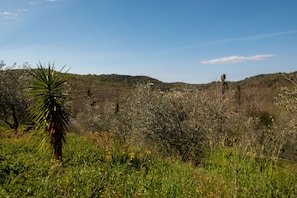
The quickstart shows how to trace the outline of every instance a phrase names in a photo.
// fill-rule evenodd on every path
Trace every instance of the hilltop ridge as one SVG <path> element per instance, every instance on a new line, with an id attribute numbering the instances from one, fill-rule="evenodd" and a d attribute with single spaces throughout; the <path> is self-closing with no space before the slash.
<path id="1" fill-rule="evenodd" d="M 203 84 L 192 84 L 181 82 L 175 82 L 171 83 L 163 82 L 157 79 L 147 76 L 137 76 L 113 74 L 100 74 L 102 75 L 91 74 L 85 75 L 68 73 L 69 77 L 69 83 L 71 87 L 71 93 L 70 93 L 72 104 L 72 108 L 76 111 L 81 107 L 83 103 L 88 91 L 91 91 L 98 105 L 102 104 L 106 101 L 115 102 L 124 102 L 126 96 L 131 93 L 138 84 L 143 84 L 152 83 L 155 90 L 167 91 L 171 89 L 179 90 L 188 89 L 198 89 L 200 91 L 218 95 L 220 92 L 221 81 L 215 81 Z M 227 80 L 228 86 L 230 91 L 236 91 L 239 86 L 241 90 L 242 108 L 253 107 L 273 112 L 277 109 L 274 104 L 275 98 L 280 92 L 282 87 L 291 87 L 295 85 L 287 79 L 291 76 L 295 76 L 297 79 L 297 71 L 290 73 L 283 73 L 261 74 L 249 77 L 239 81 L 228 81 L 228 75 Z M 22 72 L 22 69 L 17 69 L 13 72 Z"/>
<path id="2" fill-rule="evenodd" d="M 191 84 L 179 82 L 171 83 L 167 83 L 148 76 L 136 76 L 113 74 L 104 74 L 100 75 L 90 74 L 86 75 L 70 74 L 70 82 L 72 89 L 72 99 L 75 107 L 81 106 L 82 102 L 86 95 L 88 90 L 92 92 L 98 104 L 99 104 L 107 100 L 113 102 L 121 101 L 123 97 L 128 94 L 139 84 L 153 83 L 155 89 L 166 91 L 171 89 L 196 88 L 202 91 L 213 92 L 217 90 L 220 85 L 219 81 L 203 84 Z M 239 85 L 241 88 L 243 104 L 246 106 L 254 106 L 272 111 L 274 110 L 274 97 L 278 94 L 282 87 L 289 87 L 294 85 L 285 77 L 291 74 L 297 74 L 297 72 L 289 73 L 262 74 L 254 76 L 235 82 L 227 81 L 230 90 L 235 90 Z"/>

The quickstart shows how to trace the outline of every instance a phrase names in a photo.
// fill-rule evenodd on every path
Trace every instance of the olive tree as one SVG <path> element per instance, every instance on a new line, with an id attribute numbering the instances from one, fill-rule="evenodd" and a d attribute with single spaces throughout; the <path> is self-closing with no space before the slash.
<path id="1" fill-rule="evenodd" d="M 29 121 L 28 116 L 27 108 L 29 104 L 29 100 L 27 96 L 27 84 L 29 80 L 28 70 L 28 65 L 26 62 L 21 69 L 16 69 L 16 63 L 12 66 L 8 66 L 2 61 L 0 61 L 0 116 L 0 120 L 8 125 L 12 129 L 16 132 L 21 124 L 24 124 Z"/>
<path id="2" fill-rule="evenodd" d="M 279 147 L 280 156 L 284 157 L 289 158 L 296 161 L 297 159 L 297 119 L 296 121 L 297 113 L 297 74 L 290 74 L 290 75 L 286 77 L 289 81 L 291 81 L 293 86 L 289 87 L 284 87 L 281 91 L 276 98 L 275 104 L 279 107 L 281 111 L 278 120 L 277 131 L 279 135 L 281 135 L 282 144 Z"/>
<path id="3" fill-rule="evenodd" d="M 132 131 L 130 135 L 137 138 L 135 142 L 139 144 L 140 142 L 145 141 L 145 143 L 156 147 L 160 150 L 170 155 L 175 154 L 179 155 L 183 161 L 195 158 L 199 159 L 200 154 L 207 148 L 221 143 L 225 138 L 227 131 L 228 114 L 227 107 L 229 97 L 222 97 L 216 98 L 194 89 L 176 90 L 172 90 L 164 92 L 153 90 L 149 84 L 138 86 L 134 93 L 129 99 L 132 123 Z"/>

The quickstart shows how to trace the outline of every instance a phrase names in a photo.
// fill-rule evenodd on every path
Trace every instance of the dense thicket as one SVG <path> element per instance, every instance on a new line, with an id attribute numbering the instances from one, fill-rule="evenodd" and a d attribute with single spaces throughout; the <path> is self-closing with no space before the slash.
<path id="1" fill-rule="evenodd" d="M 84 107 L 73 121 L 74 128 L 81 132 L 110 131 L 115 131 L 122 140 L 131 144 L 143 147 L 156 148 L 164 154 L 179 156 L 183 161 L 192 160 L 198 163 L 205 150 L 215 147 L 238 147 L 242 152 L 255 154 L 259 156 L 280 157 L 296 160 L 296 121 L 293 117 L 297 115 L 294 110 L 296 103 L 296 90 L 285 89 L 276 99 L 276 104 L 282 107 L 276 115 L 270 113 L 252 106 L 244 109 L 238 101 L 238 91 L 225 89 L 226 84 L 222 84 L 224 92 L 218 86 L 218 92 L 210 94 L 196 89 L 172 90 L 164 92 L 155 89 L 151 83 L 144 85 L 140 85 L 135 89 L 134 93 L 127 97 L 125 104 L 115 104 L 107 101 L 103 106 L 96 105 L 94 98 L 87 96 Z"/>

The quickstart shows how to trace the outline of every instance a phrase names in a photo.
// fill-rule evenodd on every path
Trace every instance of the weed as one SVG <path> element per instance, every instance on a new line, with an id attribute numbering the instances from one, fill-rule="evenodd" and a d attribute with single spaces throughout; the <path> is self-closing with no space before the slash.
<path id="1" fill-rule="evenodd" d="M 28 134 L 23 136 L 1 139 L 0 150 L 0 197 L 237 197 L 296 197 L 297 177 L 296 166 L 289 161 L 272 159 L 250 155 L 242 155 L 237 148 L 220 148 L 212 149 L 205 157 L 200 165 L 194 166 L 190 163 L 186 163 L 176 159 L 163 157 L 154 151 L 138 149 L 124 143 L 119 143 L 109 131 L 106 135 L 102 134 L 77 135 L 69 133 L 67 144 L 64 145 L 64 162 L 51 161 L 52 157 L 48 152 L 38 150 L 38 140 Z"/>

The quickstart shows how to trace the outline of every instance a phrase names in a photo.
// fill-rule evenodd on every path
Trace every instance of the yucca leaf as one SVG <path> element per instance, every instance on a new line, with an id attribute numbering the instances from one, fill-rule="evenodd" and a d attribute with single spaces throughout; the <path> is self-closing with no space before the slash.
<path id="1" fill-rule="evenodd" d="M 43 67 L 43 66 L 40 62 L 37 69 L 32 71 L 33 80 L 30 88 L 30 92 L 34 99 L 34 102 L 30 108 L 32 116 L 35 122 L 42 123 L 46 122 L 46 128 L 51 140 L 51 145 L 54 149 L 55 157 L 59 161 L 62 157 L 62 142 L 65 141 L 65 136 L 69 119 L 69 112 L 67 106 L 66 108 L 67 95 L 63 94 L 64 90 L 64 85 L 67 81 L 67 77 L 62 72 L 63 68 L 58 72 L 55 71 L 54 64 L 49 63 L 47 68 Z"/>

